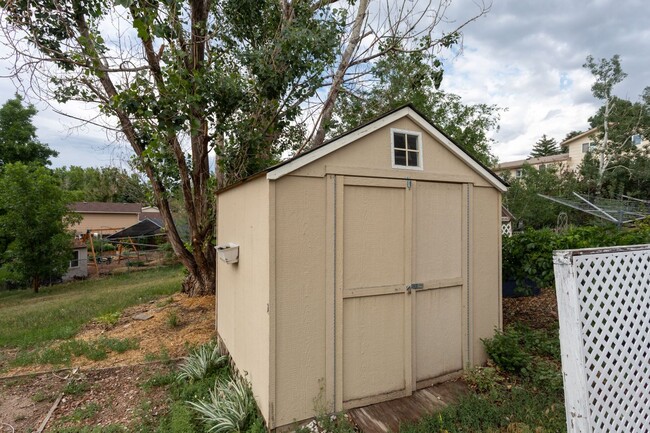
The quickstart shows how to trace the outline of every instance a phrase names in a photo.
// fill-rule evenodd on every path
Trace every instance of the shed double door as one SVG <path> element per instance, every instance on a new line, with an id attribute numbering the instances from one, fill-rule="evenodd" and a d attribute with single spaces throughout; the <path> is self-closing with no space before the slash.
<path id="1" fill-rule="evenodd" d="M 462 370 L 467 344 L 466 270 L 467 238 L 466 201 L 467 188 L 460 184 L 371 178 L 339 177 L 336 189 L 335 245 L 336 265 L 336 325 L 335 350 L 339 362 L 335 369 L 339 388 L 336 398 L 338 408 L 348 408 L 407 395 L 446 374 Z"/>

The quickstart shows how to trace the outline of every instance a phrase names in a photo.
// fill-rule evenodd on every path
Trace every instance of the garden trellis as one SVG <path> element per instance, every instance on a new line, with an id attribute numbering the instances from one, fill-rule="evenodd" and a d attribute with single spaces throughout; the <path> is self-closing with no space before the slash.
<path id="1" fill-rule="evenodd" d="M 568 433 L 621 432 L 650 432 L 650 370 L 648 363 L 650 356 L 650 245 L 639 246 L 559 251 L 554 252 L 554 263 L 560 325 L 560 337 Z"/>

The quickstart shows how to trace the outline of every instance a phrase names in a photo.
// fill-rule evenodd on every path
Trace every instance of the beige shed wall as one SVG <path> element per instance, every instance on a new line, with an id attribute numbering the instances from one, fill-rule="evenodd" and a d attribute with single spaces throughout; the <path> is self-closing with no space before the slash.
<path id="1" fill-rule="evenodd" d="M 269 382 L 270 378 L 270 359 L 269 278 L 269 183 L 263 176 L 219 195 L 218 200 L 218 240 L 220 244 L 231 242 L 239 245 L 239 264 L 229 264 L 217 259 L 217 330 L 231 355 L 239 371 L 248 375 L 248 380 L 252 383 L 253 393 L 265 418 L 269 420 L 270 408 Z"/>
<path id="2" fill-rule="evenodd" d="M 492 337 L 495 329 L 501 329 L 501 230 L 500 226 L 501 208 L 501 194 L 493 188 L 473 188 L 473 196 L 471 214 L 472 223 L 471 256 L 470 261 L 473 267 L 472 278 L 472 295 L 471 317 L 473 340 L 473 359 L 475 365 L 484 363 L 487 359 L 486 352 L 480 339 Z"/>
<path id="3" fill-rule="evenodd" d="M 72 227 L 75 232 L 81 234 L 85 234 L 87 230 L 91 230 L 94 232 L 100 232 L 105 235 L 112 234 L 122 229 L 130 226 L 138 222 L 138 214 L 102 213 L 87 213 L 79 212 L 83 219 L 80 223 Z M 99 229 L 111 228 L 113 230 L 101 230 Z"/>
<path id="4" fill-rule="evenodd" d="M 321 394 L 324 398 L 326 367 L 325 355 L 326 345 L 326 278 L 325 274 L 326 262 L 326 209 L 327 203 L 325 179 L 285 176 L 276 182 L 275 192 L 276 202 L 276 237 L 275 250 L 276 272 L 276 298 L 274 304 L 276 308 L 276 404 L 275 425 L 280 426 L 313 416 L 315 401 Z"/>
<path id="5" fill-rule="evenodd" d="M 293 175 L 314 176 L 323 176 L 326 169 L 347 167 L 358 171 L 347 173 L 356 176 L 372 175 L 378 177 L 388 177 L 420 179 L 427 174 L 434 175 L 435 179 L 430 178 L 427 180 L 458 181 L 469 182 L 481 186 L 489 186 L 488 182 L 465 163 L 453 154 L 409 118 L 403 118 L 366 136 L 357 141 L 295 171 Z M 392 169 L 391 154 L 391 129 L 398 129 L 422 133 L 423 151 L 423 170 L 401 169 Z M 372 172 L 364 173 L 361 169 L 380 170 L 385 172 Z"/>

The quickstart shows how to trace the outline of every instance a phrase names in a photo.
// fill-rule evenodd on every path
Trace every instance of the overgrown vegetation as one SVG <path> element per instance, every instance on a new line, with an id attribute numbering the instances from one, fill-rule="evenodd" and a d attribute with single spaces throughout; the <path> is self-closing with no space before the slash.
<path id="1" fill-rule="evenodd" d="M 97 317 L 118 312 L 127 307 L 152 300 L 178 291 L 183 277 L 179 267 L 168 267 L 129 274 L 116 275 L 108 278 L 74 282 L 43 288 L 39 294 L 25 291 L 0 291 L 0 347 L 34 348 L 39 345 L 54 340 L 66 340 L 75 336 L 82 325 Z"/>
<path id="2" fill-rule="evenodd" d="M 76 339 L 65 341 L 52 347 L 30 350 L 26 350 L 19 352 L 17 356 L 10 364 L 13 366 L 22 366 L 34 364 L 69 365 L 73 358 L 82 356 L 90 360 L 97 361 L 107 358 L 109 352 L 122 353 L 139 347 L 138 342 L 132 339 L 116 339 L 103 337 L 95 341 L 76 340 Z"/>
<path id="3" fill-rule="evenodd" d="M 512 236 L 503 238 L 503 280 L 515 279 L 520 287 L 525 287 L 525 279 L 530 279 L 540 287 L 547 287 L 554 284 L 554 278 L 552 256 L 554 250 L 641 244 L 650 242 L 650 221 L 643 221 L 631 228 L 617 229 L 614 225 L 598 226 L 572 227 L 565 232 L 559 233 L 547 228 L 538 230 L 528 229 Z"/>
<path id="4" fill-rule="evenodd" d="M 423 419 L 417 423 L 404 426 L 399 430 L 403 433 L 506 432 L 566 432 L 558 333 L 557 329 L 543 330 L 535 330 L 519 325 L 507 328 L 493 338 L 485 341 L 486 348 L 495 365 L 491 367 L 473 369 L 465 375 L 465 379 L 474 391 L 463 398 L 456 404 Z"/>

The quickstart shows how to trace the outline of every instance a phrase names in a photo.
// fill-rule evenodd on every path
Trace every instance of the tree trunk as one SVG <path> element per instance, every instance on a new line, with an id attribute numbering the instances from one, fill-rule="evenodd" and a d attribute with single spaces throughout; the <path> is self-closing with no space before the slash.
<path id="1" fill-rule="evenodd" d="M 40 278 L 38 276 L 34 276 L 32 280 L 32 286 L 34 293 L 39 293 L 40 282 Z"/>
<path id="2" fill-rule="evenodd" d="M 216 277 L 214 268 L 209 266 L 204 269 L 197 269 L 196 275 L 190 272 L 182 283 L 182 292 L 187 294 L 191 297 L 199 296 L 214 295 L 216 290 Z"/>

